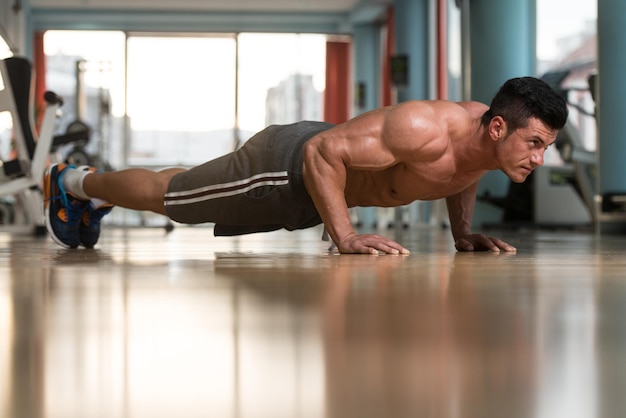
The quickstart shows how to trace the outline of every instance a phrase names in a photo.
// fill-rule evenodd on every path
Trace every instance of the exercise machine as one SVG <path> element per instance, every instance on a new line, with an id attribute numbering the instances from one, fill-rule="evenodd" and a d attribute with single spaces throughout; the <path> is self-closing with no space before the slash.
<path id="1" fill-rule="evenodd" d="M 94 122 L 98 128 L 94 131 L 87 122 L 88 116 L 87 111 L 89 99 L 85 82 L 85 75 L 89 68 L 95 68 L 102 74 L 109 66 L 102 62 L 90 62 L 80 58 L 75 63 L 75 73 L 76 87 L 75 94 L 74 119 L 65 127 L 65 134 L 61 135 L 66 140 L 54 139 L 53 149 L 58 152 L 66 163 L 76 166 L 88 165 L 96 168 L 101 171 L 113 171 L 109 163 L 101 158 L 104 140 L 102 130 L 104 116 L 110 113 L 110 102 L 106 92 L 101 86 L 98 90 L 98 120 Z M 96 134 L 98 143 L 96 152 L 88 152 L 93 134 Z M 72 144 L 68 147 L 62 146 Z"/>
<path id="2" fill-rule="evenodd" d="M 591 225 L 595 222 L 594 197 L 597 187 L 597 153 L 586 145 L 580 128 L 569 117 L 564 127 L 560 130 L 555 143 L 556 148 L 563 162 L 562 166 L 551 166 L 537 167 L 535 175 L 535 196 L 534 205 L 535 219 L 538 223 L 547 222 L 558 223 L 570 225 Z M 577 102 L 570 99 L 570 93 L 575 92 L 589 95 L 591 79 L 587 79 L 587 86 L 577 87 L 568 87 L 563 84 L 574 73 L 581 73 L 592 72 L 593 63 L 581 63 L 573 66 L 545 73 L 542 77 L 551 87 L 565 99 L 572 110 L 579 115 L 578 120 L 583 119 L 595 125 L 595 110 L 589 110 Z"/>
<path id="3" fill-rule="evenodd" d="M 565 161 L 573 165 L 575 178 L 576 189 L 587 207 L 594 224 L 615 222 L 622 223 L 626 222 L 626 191 L 618 191 L 600 194 L 598 184 L 598 165 L 597 154 L 584 148 L 579 131 L 568 122 L 557 138 L 557 145 Z M 594 112 L 586 114 L 595 118 L 598 114 L 597 103 L 597 82 L 598 76 L 596 72 L 591 72 L 588 78 L 588 90 L 596 106 Z"/>
<path id="4" fill-rule="evenodd" d="M 34 73 L 28 60 L 21 57 L 11 57 L 0 61 L 0 112 L 8 112 L 12 122 L 11 136 L 14 152 L 10 159 L 0 161 L 0 197 L 14 197 L 14 202 L 1 201 L 3 221 L 10 221 L 16 225 L 31 227 L 36 235 L 44 235 L 46 230 L 43 221 L 43 197 L 41 186 L 43 176 L 54 138 L 54 130 L 59 109 L 62 104 L 62 99 L 54 93 L 49 91 L 44 94 L 46 105 L 39 134 L 35 128 L 34 115 Z"/>

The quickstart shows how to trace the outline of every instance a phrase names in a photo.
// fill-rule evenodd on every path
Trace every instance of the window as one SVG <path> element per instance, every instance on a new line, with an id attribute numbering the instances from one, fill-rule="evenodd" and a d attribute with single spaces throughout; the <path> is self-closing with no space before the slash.
<path id="1" fill-rule="evenodd" d="M 234 150 L 236 50 L 236 41 L 234 35 L 180 36 L 131 35 L 128 40 L 128 113 L 130 124 L 129 164 L 144 166 L 196 165 Z"/>
<path id="2" fill-rule="evenodd" d="M 63 132 L 74 120 L 81 120 L 89 125 L 94 132 L 90 152 L 99 154 L 116 168 L 130 165 L 159 167 L 177 165 L 192 166 L 230 152 L 256 132 L 273 123 L 289 123 L 304 119 L 321 120 L 323 116 L 323 93 L 325 81 L 325 36 L 309 34 L 168 34 L 83 31 L 48 31 L 44 37 L 48 86 L 66 99 L 59 128 Z"/>
<path id="3" fill-rule="evenodd" d="M 596 150 L 596 121 L 594 117 L 595 104 L 590 91 L 589 76 L 597 71 L 596 61 L 597 57 L 596 38 L 597 0 L 537 0 L 537 46 L 538 72 L 541 77 L 549 72 L 564 71 L 568 72 L 560 83 L 560 87 L 567 92 L 567 98 L 570 105 L 570 121 L 578 129 L 585 148 L 591 151 Z M 556 152 L 552 149 L 545 159 L 547 164 L 551 163 L 549 156 Z"/>
<path id="4" fill-rule="evenodd" d="M 1 35 L 0 37 L 0 59 L 2 59 L 13 56 L 13 54 L 9 46 L 5 40 Z"/>

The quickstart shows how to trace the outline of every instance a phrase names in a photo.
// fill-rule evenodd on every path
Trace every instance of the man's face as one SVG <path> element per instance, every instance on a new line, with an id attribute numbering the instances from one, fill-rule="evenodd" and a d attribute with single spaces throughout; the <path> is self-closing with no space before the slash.
<path id="1" fill-rule="evenodd" d="M 513 182 L 520 183 L 524 182 L 528 176 L 535 168 L 544 164 L 544 154 L 547 148 L 555 142 L 558 130 L 549 128 L 540 120 L 536 118 L 530 118 L 526 127 L 519 128 L 514 131 L 507 134 L 500 142 L 496 148 L 497 157 L 500 165 L 500 168 Z"/>

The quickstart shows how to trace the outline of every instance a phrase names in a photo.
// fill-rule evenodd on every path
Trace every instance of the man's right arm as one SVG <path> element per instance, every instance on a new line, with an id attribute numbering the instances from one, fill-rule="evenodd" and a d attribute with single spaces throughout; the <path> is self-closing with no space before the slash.
<path id="1" fill-rule="evenodd" d="M 325 141 L 317 137 L 308 141 L 305 145 L 303 150 L 304 168 L 303 166 L 305 186 L 315 205 L 333 242 L 341 249 L 341 242 L 344 238 L 355 233 L 351 223 L 347 204 L 345 200 L 346 168 L 341 158 L 339 149 L 331 150 L 327 149 L 333 141 Z"/>
<path id="2" fill-rule="evenodd" d="M 341 253 L 355 253 L 376 254 L 380 252 L 393 254 L 409 252 L 404 247 L 393 241 L 376 234 L 357 234 L 351 224 L 346 197 L 347 170 L 362 171 L 370 171 L 383 170 L 397 163 L 396 158 L 380 135 L 388 113 L 385 108 L 364 114 L 346 123 L 320 133 L 306 143 L 303 150 L 304 164 L 303 170 L 305 186 L 317 209 L 329 235 Z"/>
<path id="3" fill-rule="evenodd" d="M 382 171 L 402 163 L 413 164 L 420 160 L 428 160 L 442 152 L 436 138 L 440 138 L 441 124 L 431 104 L 417 101 L 410 101 L 405 103 L 364 113 L 345 123 L 318 134 L 308 141 L 304 147 L 304 175 L 305 185 L 330 235 L 340 252 L 353 253 L 409 253 L 406 249 L 397 243 L 376 234 L 356 234 L 351 224 L 346 199 L 346 181 L 348 172 Z M 358 193 L 379 193 L 382 191 L 372 190 Z"/>
<path id="4" fill-rule="evenodd" d="M 357 234 L 352 226 L 345 197 L 346 177 L 347 169 L 345 159 L 345 152 L 342 148 L 346 146 L 346 142 L 340 139 L 322 135 L 309 140 L 304 148 L 304 172 L 305 186 L 315 205 L 328 233 L 340 252 L 345 253 L 379 254 L 379 252 L 391 254 L 406 254 L 410 252 L 397 243 L 393 241 L 376 234 Z"/>

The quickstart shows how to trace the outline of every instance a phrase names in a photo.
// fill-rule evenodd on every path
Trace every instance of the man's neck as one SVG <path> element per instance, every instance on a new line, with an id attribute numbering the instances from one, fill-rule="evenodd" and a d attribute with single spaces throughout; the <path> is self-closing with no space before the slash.
<path id="1" fill-rule="evenodd" d="M 480 119 L 476 119 L 471 125 L 466 133 L 466 136 L 464 140 L 459 141 L 455 151 L 458 168 L 464 171 L 473 171 L 494 170 L 498 168 L 495 161 L 494 148 L 494 143 L 490 137 L 486 127 L 480 123 Z"/>

